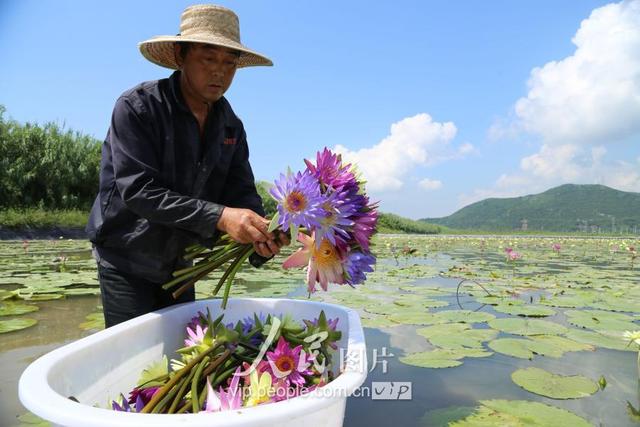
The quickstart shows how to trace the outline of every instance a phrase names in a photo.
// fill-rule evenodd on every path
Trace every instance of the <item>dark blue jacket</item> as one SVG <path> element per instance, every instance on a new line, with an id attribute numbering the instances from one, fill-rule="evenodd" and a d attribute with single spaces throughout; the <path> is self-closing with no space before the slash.
<path id="1" fill-rule="evenodd" d="M 159 283 L 169 280 L 171 271 L 187 264 L 180 259 L 185 247 L 195 243 L 211 243 L 218 235 L 216 225 L 224 206 L 248 208 L 264 216 L 261 198 L 257 193 L 249 158 L 249 151 L 242 122 L 234 113 L 226 99 L 222 98 L 212 106 L 201 139 L 197 120 L 187 106 L 180 90 L 180 72 L 176 71 L 170 78 L 143 83 L 123 93 L 115 104 L 111 124 L 102 148 L 99 192 L 93 205 L 86 230 L 94 246 L 94 254 L 101 264 Z"/>

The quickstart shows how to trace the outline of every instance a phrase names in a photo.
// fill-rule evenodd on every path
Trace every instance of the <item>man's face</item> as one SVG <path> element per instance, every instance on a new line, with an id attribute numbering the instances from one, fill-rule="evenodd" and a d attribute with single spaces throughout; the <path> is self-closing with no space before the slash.
<path id="1" fill-rule="evenodd" d="M 207 103 L 213 103 L 220 99 L 230 86 L 236 71 L 238 59 L 238 53 L 224 48 L 203 44 L 193 43 L 182 61 L 181 66 L 184 83 L 191 96 Z M 179 53 L 179 45 L 176 49 L 176 57 L 182 59 Z"/>

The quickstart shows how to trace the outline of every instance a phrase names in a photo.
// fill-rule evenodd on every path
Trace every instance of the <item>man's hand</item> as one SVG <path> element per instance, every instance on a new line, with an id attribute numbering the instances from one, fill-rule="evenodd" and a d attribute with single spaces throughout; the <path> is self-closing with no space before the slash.
<path id="1" fill-rule="evenodd" d="M 280 231 L 277 239 L 273 233 L 268 232 L 268 228 L 270 221 L 262 217 L 251 210 L 238 208 L 225 207 L 222 212 L 217 224 L 217 228 L 221 231 L 226 233 L 234 240 L 242 244 L 252 243 L 257 253 L 263 257 L 268 258 L 278 253 L 281 247 L 290 243 L 288 236 Z"/>
<path id="2" fill-rule="evenodd" d="M 251 210 L 239 208 L 225 207 L 222 212 L 217 224 L 217 229 L 227 234 L 235 241 L 244 244 L 258 242 L 266 242 L 274 238 L 273 234 L 268 232 L 269 221 Z"/>
<path id="3" fill-rule="evenodd" d="M 254 246 L 256 253 L 263 257 L 268 258 L 275 255 L 279 253 L 281 247 L 285 246 L 290 244 L 290 240 L 287 234 L 280 231 L 278 231 L 275 239 L 264 242 L 254 242 Z"/>

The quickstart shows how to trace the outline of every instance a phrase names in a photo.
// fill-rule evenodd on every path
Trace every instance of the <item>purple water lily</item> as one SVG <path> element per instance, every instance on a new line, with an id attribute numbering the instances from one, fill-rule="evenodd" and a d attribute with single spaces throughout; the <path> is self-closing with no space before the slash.
<path id="1" fill-rule="evenodd" d="M 325 147 L 322 152 L 317 152 L 316 159 L 316 165 L 305 159 L 308 171 L 321 182 L 324 186 L 336 189 L 341 189 L 358 185 L 355 175 L 351 170 L 351 164 L 342 165 L 342 158 L 340 154 L 336 154 Z"/>
<path id="2" fill-rule="evenodd" d="M 355 285 L 364 283 L 366 279 L 365 273 L 373 272 L 373 266 L 376 262 L 376 259 L 373 255 L 355 251 L 350 253 L 347 258 L 345 264 L 345 279 L 347 284 L 351 285 Z"/>
<path id="3" fill-rule="evenodd" d="M 121 393 L 120 397 L 121 397 L 122 404 L 120 404 L 114 400 L 112 402 L 112 408 L 114 411 L 127 412 L 140 412 L 144 408 L 145 404 L 143 401 L 141 396 L 139 394 L 136 400 L 135 407 L 131 406 L 125 397 Z"/>
<path id="4" fill-rule="evenodd" d="M 332 245 L 336 246 L 339 241 L 346 243 L 352 238 L 347 230 L 354 226 L 354 221 L 349 218 L 357 212 L 357 205 L 350 202 L 350 193 L 346 191 L 333 191 L 325 195 L 325 199 L 320 206 L 323 212 L 319 220 L 319 226 L 316 230 L 315 239 L 318 248 L 323 239 L 327 239 Z"/>
<path id="5" fill-rule="evenodd" d="M 270 193 L 278 203 L 279 223 L 284 232 L 288 230 L 292 224 L 309 228 L 319 226 L 318 220 L 323 211 L 318 207 L 323 199 L 318 180 L 306 171 L 303 173 L 294 174 L 290 172 L 287 175 L 281 174 L 279 180 L 275 181 L 274 186 L 270 189 Z"/>

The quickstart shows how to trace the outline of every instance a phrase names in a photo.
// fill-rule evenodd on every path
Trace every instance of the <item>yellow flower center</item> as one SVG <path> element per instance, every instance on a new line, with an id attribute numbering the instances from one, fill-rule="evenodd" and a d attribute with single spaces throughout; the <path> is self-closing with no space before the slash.
<path id="1" fill-rule="evenodd" d="M 340 263 L 339 255 L 336 249 L 327 239 L 323 239 L 321 243 L 319 248 L 315 248 L 315 244 L 312 249 L 312 255 L 315 261 L 319 268 L 324 268 L 329 267 L 337 263 Z"/>

